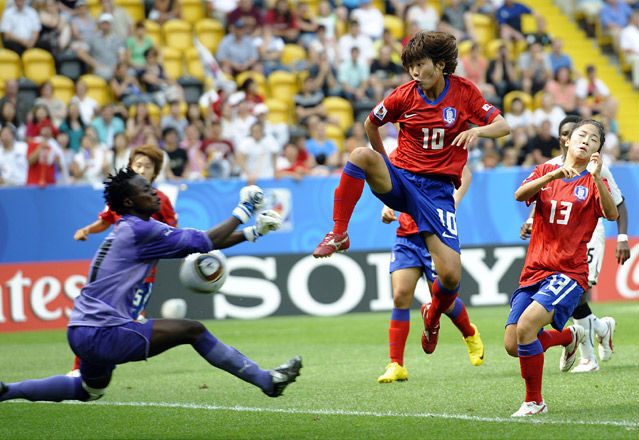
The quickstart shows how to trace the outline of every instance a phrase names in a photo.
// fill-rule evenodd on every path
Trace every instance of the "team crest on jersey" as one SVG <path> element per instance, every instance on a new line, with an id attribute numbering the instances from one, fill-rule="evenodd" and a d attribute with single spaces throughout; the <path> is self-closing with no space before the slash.
<path id="1" fill-rule="evenodd" d="M 374 108 L 373 113 L 375 117 L 382 121 L 386 115 L 387 114 L 387 110 L 384 105 L 384 104 L 383 100 L 378 106 Z"/>
<path id="2" fill-rule="evenodd" d="M 446 125 L 446 126 L 450 126 L 454 125 L 455 121 L 456 121 L 457 113 L 456 109 L 453 107 L 445 107 L 443 111 L 443 119 Z"/>
<path id="3" fill-rule="evenodd" d="M 575 187 L 574 194 L 577 199 L 581 201 L 584 201 L 588 195 L 588 189 L 585 187 L 580 185 Z"/>

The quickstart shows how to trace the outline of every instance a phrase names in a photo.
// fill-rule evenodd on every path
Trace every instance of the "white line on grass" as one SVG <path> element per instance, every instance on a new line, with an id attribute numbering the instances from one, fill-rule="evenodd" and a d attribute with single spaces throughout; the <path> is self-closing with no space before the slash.
<path id="1" fill-rule="evenodd" d="M 287 408 L 268 408 L 237 406 L 229 406 L 198 404 L 162 402 L 114 402 L 106 401 L 87 403 L 76 401 L 66 401 L 60 403 L 71 405 L 87 405 L 110 406 L 169 408 L 175 408 L 220 411 L 297 414 L 320 415 L 385 417 L 428 418 L 453 419 L 460 420 L 505 423 L 515 422 L 566 425 L 603 425 L 633 428 L 639 427 L 639 423 L 631 421 L 589 420 L 554 420 L 541 416 L 537 418 L 519 418 L 485 417 L 460 414 L 414 413 L 345 410 L 333 409 L 320 409 L 316 410 Z M 24 401 L 11 401 L 11 403 L 32 403 Z M 36 403 L 55 404 L 57 402 L 38 402 Z"/>

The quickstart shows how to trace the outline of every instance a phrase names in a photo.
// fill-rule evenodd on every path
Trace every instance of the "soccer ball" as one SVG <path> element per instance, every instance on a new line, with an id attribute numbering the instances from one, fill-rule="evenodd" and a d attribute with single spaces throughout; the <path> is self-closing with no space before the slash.
<path id="1" fill-rule="evenodd" d="M 218 250 L 214 250 L 204 254 L 196 253 L 187 256 L 184 260 L 180 268 L 179 277 L 183 285 L 197 293 L 210 294 L 218 291 L 223 285 L 227 277 L 226 264 L 226 258 L 224 254 Z"/>

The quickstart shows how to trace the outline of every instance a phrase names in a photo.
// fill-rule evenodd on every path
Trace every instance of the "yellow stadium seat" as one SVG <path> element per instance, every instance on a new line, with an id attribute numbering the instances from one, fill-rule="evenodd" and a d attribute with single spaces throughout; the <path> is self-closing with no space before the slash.
<path id="1" fill-rule="evenodd" d="M 235 79 L 238 87 L 240 87 L 245 82 L 247 78 L 251 78 L 257 83 L 258 89 L 258 93 L 264 97 L 267 95 L 267 83 L 266 77 L 262 74 L 258 72 L 252 71 L 245 71 L 238 74 Z"/>
<path id="2" fill-rule="evenodd" d="M 495 38 L 496 38 L 496 26 L 493 17 L 485 14 L 472 14 L 471 18 L 473 25 L 473 27 L 479 43 L 483 47 L 487 43 Z"/>
<path id="3" fill-rule="evenodd" d="M 328 115 L 337 118 L 340 123 L 340 129 L 344 132 L 353 125 L 353 108 L 350 102 L 344 98 L 336 97 L 327 97 L 322 102 Z"/>
<path id="4" fill-rule="evenodd" d="M 267 99 L 265 103 L 269 109 L 267 117 L 268 121 L 274 124 L 281 123 L 283 122 L 287 124 L 291 124 L 291 109 L 287 103 L 278 99 Z"/>
<path id="5" fill-rule="evenodd" d="M 326 124 L 326 137 L 336 142 L 340 152 L 344 152 L 344 132 L 341 128 L 336 126 L 332 124 Z"/>
<path id="6" fill-rule="evenodd" d="M 499 50 L 502 45 L 506 45 L 511 53 L 511 57 L 513 55 L 512 44 L 501 39 L 493 39 L 484 46 L 485 50 L 485 56 L 490 60 L 495 59 Z"/>
<path id="7" fill-rule="evenodd" d="M 286 44 L 283 51 L 281 58 L 281 63 L 286 66 L 295 64 L 298 62 L 304 61 L 307 59 L 307 55 L 306 50 L 302 46 L 295 44 Z"/>
<path id="8" fill-rule="evenodd" d="M 162 46 L 162 36 L 161 29 L 160 25 L 156 22 L 148 19 L 144 21 L 146 35 L 151 39 L 156 47 Z"/>
<path id="9" fill-rule="evenodd" d="M 404 37 L 405 33 L 405 29 L 404 22 L 398 17 L 394 15 L 386 14 L 388 15 L 384 15 L 384 27 L 389 29 L 394 38 L 400 40 Z"/>
<path id="10" fill-rule="evenodd" d="M 533 97 L 526 92 L 515 90 L 517 91 L 512 91 L 506 94 L 503 99 L 503 105 L 505 113 L 509 113 L 511 108 L 512 101 L 516 98 L 520 98 L 522 101 L 526 109 L 532 111 L 534 110 L 533 105 Z"/>
<path id="11" fill-rule="evenodd" d="M 538 32 L 537 19 L 531 14 L 522 14 L 521 19 L 521 28 L 523 34 L 535 34 Z"/>
<path id="12" fill-rule="evenodd" d="M 174 19 L 166 22 L 162 27 L 163 38 L 166 46 L 181 50 L 185 50 L 193 45 L 192 34 L 192 25 L 186 21 Z"/>
<path id="13" fill-rule="evenodd" d="M 87 96 L 88 96 L 96 100 L 99 105 L 101 106 L 111 101 L 110 90 L 105 80 L 97 75 L 91 74 L 87 74 L 80 77 L 79 80 L 86 84 L 87 88 Z"/>
<path id="14" fill-rule="evenodd" d="M 151 103 L 143 104 L 141 105 L 146 105 L 147 110 L 150 118 L 155 122 L 159 122 L 161 117 L 162 111 L 156 104 Z M 129 107 L 129 117 L 134 118 L 136 115 L 137 109 L 137 105 L 133 105 Z"/>
<path id="15" fill-rule="evenodd" d="M 54 76 L 56 74 L 54 58 L 51 54 L 45 50 L 38 48 L 33 48 L 25 51 L 22 55 L 22 61 L 24 72 L 24 76 L 37 84 L 40 84 Z"/>
<path id="16" fill-rule="evenodd" d="M 187 50 L 185 54 L 186 60 L 186 73 L 189 75 L 204 81 L 205 77 L 205 73 L 200 59 L 199 54 L 196 48 L 192 47 Z"/>
<path id="17" fill-rule="evenodd" d="M 183 58 L 182 53 L 180 50 L 170 47 L 164 47 L 162 50 L 162 54 L 163 66 L 167 75 L 171 78 L 176 79 L 182 76 L 183 72 Z"/>
<path id="18" fill-rule="evenodd" d="M 386 10 L 385 5 L 385 1 L 383 0 L 373 0 L 372 3 L 373 7 L 377 9 L 383 14 L 385 14 Z"/>
<path id="19" fill-rule="evenodd" d="M 49 79 L 53 89 L 53 95 L 54 97 L 62 100 L 67 105 L 75 93 L 75 85 L 73 81 L 69 78 L 64 76 L 56 75 Z"/>
<path id="20" fill-rule="evenodd" d="M 102 6 L 100 2 L 100 0 L 87 0 L 87 3 L 89 11 L 92 16 L 97 19 L 102 10 Z"/>
<path id="21" fill-rule="evenodd" d="M 4 80 L 15 79 L 20 78 L 21 74 L 21 61 L 20 56 L 16 53 L 10 50 L 6 49 L 0 49 L 0 66 L 2 66 L 0 69 L 0 79 Z"/>
<path id="22" fill-rule="evenodd" d="M 202 0 L 179 0 L 182 8 L 182 15 L 183 19 L 193 25 L 205 18 L 205 13 Z"/>
<path id="23" fill-rule="evenodd" d="M 533 97 L 533 107 L 535 110 L 541 107 L 542 99 L 543 96 L 545 92 L 545 90 L 539 90 Z"/>
<path id="24" fill-rule="evenodd" d="M 144 4 L 143 0 L 115 0 L 114 4 L 125 9 L 131 18 L 134 23 L 144 21 L 145 17 Z"/>
<path id="25" fill-rule="evenodd" d="M 473 44 L 473 40 L 465 40 L 459 43 L 458 44 L 458 57 L 461 58 L 467 55 L 471 52 Z"/>
<path id="26" fill-rule="evenodd" d="M 269 96 L 285 102 L 292 102 L 293 96 L 298 93 L 298 87 L 296 77 L 296 75 L 292 73 L 283 71 L 274 71 L 268 76 L 267 81 L 270 95 Z"/>
<path id="27" fill-rule="evenodd" d="M 0 96 L 3 96 L 5 93 L 5 81 L 4 79 L 0 79 Z"/>
<path id="28" fill-rule="evenodd" d="M 195 32 L 197 37 L 201 44 L 214 54 L 220 41 L 225 35 L 225 31 L 223 25 L 218 20 L 207 18 L 197 22 L 195 25 Z"/>

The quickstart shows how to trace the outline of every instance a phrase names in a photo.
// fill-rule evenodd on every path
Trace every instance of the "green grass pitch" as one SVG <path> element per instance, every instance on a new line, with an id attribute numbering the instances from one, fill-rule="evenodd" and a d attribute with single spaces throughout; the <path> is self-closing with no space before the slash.
<path id="1" fill-rule="evenodd" d="M 281 398 L 270 399 L 259 390 L 209 365 L 188 346 L 180 347 L 145 362 L 119 366 L 105 397 L 95 403 L 35 403 L 20 401 L 0 403 L 0 439 L 240 439 L 499 439 L 637 439 L 639 435 L 639 345 L 637 341 L 639 303 L 592 304 L 598 316 L 612 315 L 617 321 L 614 356 L 597 373 L 581 374 L 562 373 L 557 369 L 561 350 L 555 346 L 546 352 L 543 391 L 550 413 L 534 418 L 513 421 L 509 415 L 519 408 L 525 393 L 517 359 L 508 357 L 503 348 L 503 327 L 508 311 L 507 307 L 469 308 L 470 320 L 478 325 L 486 348 L 486 360 L 480 368 L 471 366 L 461 335 L 444 316 L 439 344 L 434 354 L 425 356 L 420 345 L 421 324 L 418 312 L 414 310 L 405 359 L 409 381 L 382 385 L 375 382 L 388 362 L 387 335 L 389 313 L 356 314 L 324 318 L 302 316 L 246 321 L 206 321 L 207 327 L 219 338 L 244 352 L 265 367 L 271 369 L 295 354 L 303 355 L 304 367 L 297 382 L 289 386 Z M 63 330 L 16 334 L 3 334 L 0 338 L 0 379 L 8 382 L 68 372 L 73 361 Z"/>

